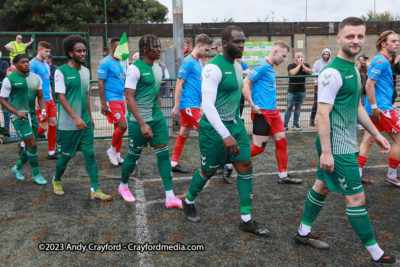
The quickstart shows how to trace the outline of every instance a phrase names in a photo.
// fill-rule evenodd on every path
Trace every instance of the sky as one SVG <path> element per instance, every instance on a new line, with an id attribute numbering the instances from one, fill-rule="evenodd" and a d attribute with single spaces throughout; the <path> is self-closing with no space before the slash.
<path id="1" fill-rule="evenodd" d="M 232 17 L 235 22 L 249 22 L 266 21 L 284 21 L 284 19 L 288 22 L 302 22 L 306 21 L 306 1 L 307 3 L 307 21 L 314 22 L 340 21 L 349 16 L 356 16 L 360 17 L 365 14 L 370 10 L 374 11 L 374 4 L 375 2 L 376 12 L 383 12 L 389 10 L 395 15 L 400 15 L 400 0 L 297 0 L 285 0 L 281 1 L 277 0 L 249 0 L 245 1 L 233 0 L 183 0 L 183 19 L 184 23 L 196 23 L 222 21 Z M 168 16 L 170 24 L 172 21 L 172 0 L 157 0 L 161 3 L 167 6 L 169 10 Z"/>

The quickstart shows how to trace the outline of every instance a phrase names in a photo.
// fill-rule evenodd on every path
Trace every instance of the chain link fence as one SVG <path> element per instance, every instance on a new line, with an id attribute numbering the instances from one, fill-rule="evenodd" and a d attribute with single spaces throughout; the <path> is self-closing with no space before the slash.
<path id="1" fill-rule="evenodd" d="M 98 88 L 97 81 L 91 81 L 90 99 L 92 115 L 95 126 L 94 134 L 96 139 L 106 139 L 111 138 L 114 130 L 113 126 L 109 124 L 105 116 L 101 115 L 101 106 Z M 169 130 L 169 136 L 174 137 L 178 135 L 180 127 L 179 118 L 174 119 L 170 116 L 174 105 L 174 97 L 175 79 L 168 79 L 169 85 L 163 88 L 162 105 L 161 109 L 166 119 Z M 313 76 L 308 76 L 305 83 L 306 95 L 303 103 L 301 103 L 301 110 L 299 118 L 299 126 L 303 129 L 300 131 L 317 131 L 317 126 L 310 126 L 310 118 L 314 101 L 314 80 Z M 288 91 L 288 76 L 277 76 L 277 107 L 281 115 L 283 122 L 288 105 L 287 101 Z M 0 138 L 3 134 L 5 143 L 18 141 L 18 137 L 12 124 L 7 122 L 8 112 L 3 109 L 0 112 Z M 251 109 L 248 103 L 245 102 L 241 118 L 244 122 L 248 134 L 252 134 L 253 126 L 251 119 Z M 293 121 L 295 108 L 293 108 L 288 126 L 290 132 Z M 198 135 L 196 131 L 192 130 L 191 136 Z M 314 123 L 317 124 L 318 118 L 317 116 Z M 399 106 L 399 100 L 395 103 Z M 57 101 L 56 96 L 53 94 L 55 100 Z M 400 90 L 397 86 L 396 90 Z"/>

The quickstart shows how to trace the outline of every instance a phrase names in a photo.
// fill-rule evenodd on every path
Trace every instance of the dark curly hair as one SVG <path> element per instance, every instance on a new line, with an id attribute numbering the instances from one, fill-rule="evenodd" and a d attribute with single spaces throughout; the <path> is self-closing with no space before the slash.
<path id="1" fill-rule="evenodd" d="M 69 36 L 63 40 L 63 43 L 62 43 L 64 51 L 66 55 L 69 59 L 73 58 L 69 56 L 69 52 L 72 52 L 73 50 L 74 45 L 77 43 L 83 43 L 87 49 L 88 46 L 87 41 L 87 40 L 81 36 L 79 35 L 71 35 Z"/>
<path id="2" fill-rule="evenodd" d="M 19 54 L 13 58 L 12 63 L 14 64 L 18 63 L 21 59 L 26 58 L 30 59 L 29 58 L 26 54 Z"/>
<path id="3" fill-rule="evenodd" d="M 143 36 L 142 36 L 140 40 L 139 41 L 139 52 L 141 59 L 144 55 L 144 49 L 146 46 L 147 53 L 151 48 L 151 46 L 150 45 L 156 41 L 160 42 L 157 36 L 151 34 L 147 34 Z"/>

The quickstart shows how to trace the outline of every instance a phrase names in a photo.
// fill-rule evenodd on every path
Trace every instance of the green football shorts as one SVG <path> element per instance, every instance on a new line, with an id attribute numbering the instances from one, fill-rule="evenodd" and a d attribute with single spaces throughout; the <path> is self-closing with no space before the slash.
<path id="1" fill-rule="evenodd" d="M 12 121 L 14 128 L 15 128 L 20 140 L 24 140 L 32 136 L 35 136 L 37 140 L 38 138 L 38 129 L 39 125 L 36 114 L 34 113 L 30 113 L 30 117 L 28 113 L 27 117 L 29 117 L 25 120 L 20 120 L 17 118 Z"/>
<path id="2" fill-rule="evenodd" d="M 66 157 L 74 157 L 77 151 L 94 151 L 94 132 L 92 124 L 88 124 L 86 129 L 82 130 L 66 131 L 68 130 L 58 130 L 57 133 L 56 154 L 57 153 Z"/>
<path id="3" fill-rule="evenodd" d="M 240 118 L 236 121 L 222 121 L 227 128 L 231 135 L 236 141 L 240 149 L 240 156 L 238 157 L 225 153 L 226 149 L 222 138 L 209 122 L 204 117 L 200 120 L 199 131 L 199 143 L 201 154 L 201 168 L 206 171 L 211 172 L 215 171 L 223 166 L 227 163 L 236 162 L 246 162 L 251 161 L 251 155 L 250 142 L 243 122 Z"/>

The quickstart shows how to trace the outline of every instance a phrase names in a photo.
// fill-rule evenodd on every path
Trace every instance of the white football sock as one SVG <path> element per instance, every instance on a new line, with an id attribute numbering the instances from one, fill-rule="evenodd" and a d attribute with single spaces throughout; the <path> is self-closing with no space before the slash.
<path id="1" fill-rule="evenodd" d="M 397 169 L 394 169 L 390 167 L 388 167 L 388 172 L 387 174 L 388 178 L 392 180 L 393 179 L 397 178 Z"/>
<path id="2" fill-rule="evenodd" d="M 191 201 L 186 198 L 185 201 L 187 204 L 194 204 L 195 203 L 194 199 L 193 201 Z"/>
<path id="3" fill-rule="evenodd" d="M 119 187 L 120 189 L 124 189 L 124 188 L 128 187 L 128 183 L 126 183 L 126 184 L 121 182 L 120 186 Z"/>
<path id="4" fill-rule="evenodd" d="M 247 222 L 251 220 L 251 214 L 244 214 L 246 215 L 241 215 L 241 219 L 245 222 Z"/>
<path id="5" fill-rule="evenodd" d="M 174 198 L 175 196 L 173 190 L 167 190 L 169 191 L 165 191 L 166 195 L 166 199 L 168 200 Z"/>
<path id="6" fill-rule="evenodd" d="M 298 228 L 298 232 L 301 236 L 305 236 L 308 235 L 309 232 L 310 234 L 311 230 L 311 226 L 308 226 L 301 223 L 299 229 Z"/>
<path id="7" fill-rule="evenodd" d="M 375 261 L 380 259 L 384 253 L 384 251 L 380 248 L 378 244 L 377 244 L 370 246 L 366 246 L 366 248 L 369 252 L 371 256 Z"/>

